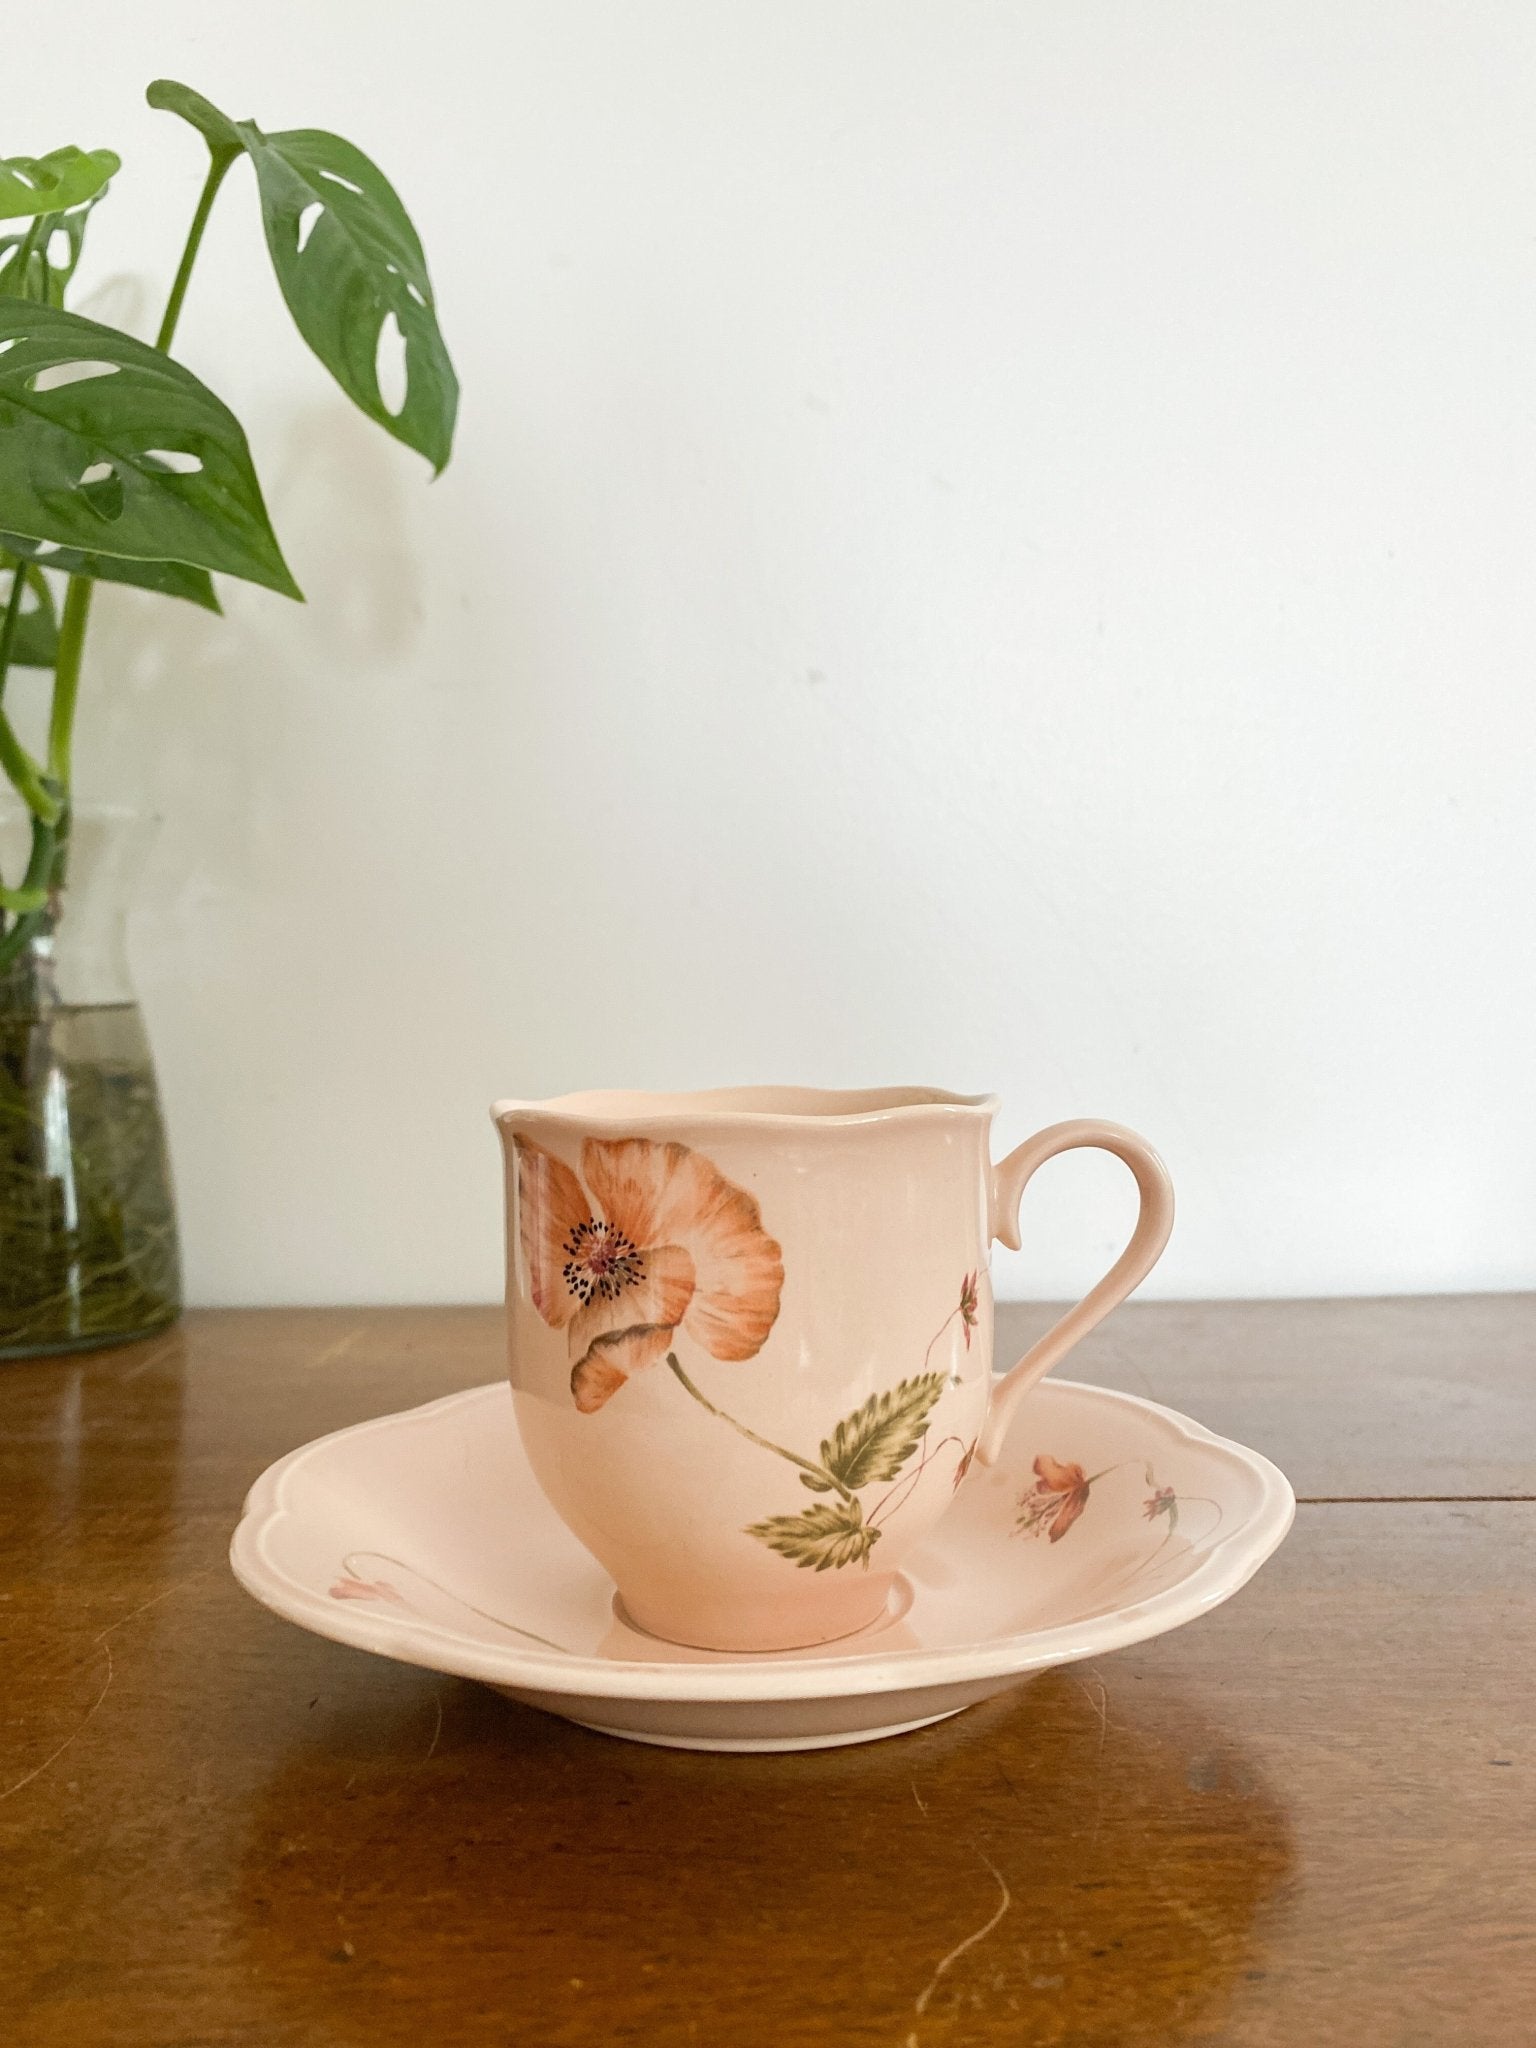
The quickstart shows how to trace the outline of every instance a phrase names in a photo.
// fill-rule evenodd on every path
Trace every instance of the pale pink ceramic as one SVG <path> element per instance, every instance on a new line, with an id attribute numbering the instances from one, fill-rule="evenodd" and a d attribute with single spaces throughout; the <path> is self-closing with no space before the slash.
<path id="1" fill-rule="evenodd" d="M 509 1360 L 517 1417 L 530 1466 L 556 1512 L 613 1577 L 628 1621 L 665 1641 L 744 1653 L 802 1648 L 846 1638 L 886 1616 L 896 1574 L 944 1515 L 974 1459 L 991 1463 L 1021 1398 L 1154 1264 L 1172 1228 L 1173 1196 L 1163 1165 L 1145 1141 L 1115 1125 L 1084 1121 L 1054 1125 L 992 1166 L 987 1145 L 996 1099 L 916 1089 L 839 1093 L 766 1087 L 675 1096 L 601 1092 L 494 1107 L 507 1160 Z M 992 1382 L 991 1240 L 1017 1248 L 1022 1189 L 1044 1160 L 1080 1145 L 1106 1148 L 1132 1167 L 1142 1202 L 1132 1241 L 1105 1279 L 1000 1381 Z"/>
<path id="2" fill-rule="evenodd" d="M 881 1622 L 838 1645 L 760 1656 L 672 1646 L 633 1630 L 616 1610 L 613 1581 L 560 1521 L 531 1474 L 504 1381 L 370 1420 L 288 1453 L 253 1486 L 230 1552 L 235 1575 L 260 1602 L 309 1630 L 356 1648 L 491 1685 L 528 1704 L 631 1741 L 717 1751 L 797 1750 L 873 1740 L 944 1718 L 1052 1667 L 1105 1655 L 1205 1616 L 1245 1584 L 1289 1528 L 1295 1502 L 1285 1478 L 1264 1458 L 1169 1410 L 1130 1395 L 1051 1379 L 1021 1408 L 992 1468 L 973 1466 L 953 1510 L 903 1568 Z"/>

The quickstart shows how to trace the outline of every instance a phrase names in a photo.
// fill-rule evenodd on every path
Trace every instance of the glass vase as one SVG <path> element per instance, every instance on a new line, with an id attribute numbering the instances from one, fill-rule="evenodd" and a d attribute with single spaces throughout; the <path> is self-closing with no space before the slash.
<path id="1" fill-rule="evenodd" d="M 129 899 L 156 823 L 133 813 L 80 810 L 71 819 L 62 885 L 15 956 L 0 969 L 0 1360 L 122 1343 L 164 1328 L 181 1312 L 180 1260 L 172 1179 L 152 1056 L 127 965 L 126 929 Z M 14 811 L 0 821 L 0 842 L 13 849 L 19 822 Z M 0 936 L 15 934 L 15 918 L 6 918 Z"/>

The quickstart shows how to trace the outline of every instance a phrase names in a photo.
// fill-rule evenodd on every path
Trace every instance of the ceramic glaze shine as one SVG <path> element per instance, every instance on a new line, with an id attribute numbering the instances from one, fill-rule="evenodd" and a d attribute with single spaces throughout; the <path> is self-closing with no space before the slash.
<path id="1" fill-rule="evenodd" d="M 975 1464 L 931 1539 L 905 1561 L 895 1608 L 878 1624 L 839 1643 L 768 1655 L 720 1653 L 666 1643 L 629 1625 L 608 1575 L 559 1518 L 531 1472 L 504 1383 L 457 1394 L 408 1413 L 377 1418 L 295 1450 L 257 1480 L 231 1548 L 235 1573 L 257 1598 L 299 1624 L 352 1646 L 496 1686 L 516 1699 L 629 1740 L 725 1751 L 797 1749 L 868 1740 L 950 1714 L 1056 1664 L 1098 1656 L 1200 1617 L 1240 1588 L 1285 1534 L 1295 1503 L 1285 1480 L 1268 1461 L 1151 1402 L 1074 1383 L 1046 1382 L 1017 1412 L 994 1466 Z"/>
<path id="2" fill-rule="evenodd" d="M 554 1508 L 612 1576 L 634 1624 L 669 1641 L 728 1651 L 777 1651 L 837 1641 L 871 1625 L 886 1611 L 894 1576 L 945 1513 L 978 1450 L 984 1459 L 1017 1397 L 1146 1272 L 1167 1236 L 1172 1197 L 1151 1148 L 1112 1125 L 1063 1125 L 1022 1147 L 994 1175 L 987 1146 L 995 1099 L 916 1089 L 852 1093 L 759 1089 L 681 1096 L 598 1094 L 495 1107 L 507 1159 L 509 1368 L 528 1461 Z M 1103 1144 L 1127 1158 L 1143 1187 L 1143 1216 L 1132 1245 L 1106 1281 L 993 1394 L 989 1253 L 1035 1164 L 1069 1144 Z"/>

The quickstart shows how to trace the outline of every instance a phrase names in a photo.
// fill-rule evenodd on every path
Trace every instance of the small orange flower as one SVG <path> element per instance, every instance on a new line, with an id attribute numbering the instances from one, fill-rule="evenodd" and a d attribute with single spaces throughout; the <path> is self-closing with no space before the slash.
<path id="1" fill-rule="evenodd" d="M 959 1306 L 959 1311 L 962 1321 L 966 1348 L 970 1347 L 972 1330 L 978 1326 L 978 1299 L 977 1290 L 978 1272 L 974 1271 L 964 1277 Z"/>
<path id="2" fill-rule="evenodd" d="M 580 1180 L 568 1165 L 530 1140 L 517 1136 L 519 1233 L 529 1292 L 544 1322 L 567 1331 L 574 1403 L 585 1414 L 601 1408 L 633 1373 L 662 1359 L 680 1327 L 707 1352 L 722 1360 L 747 1360 L 759 1351 L 777 1317 L 784 1275 L 780 1246 L 763 1231 L 757 1201 L 724 1179 L 706 1158 L 684 1145 L 638 1139 L 584 1141 Z"/>
<path id="3" fill-rule="evenodd" d="M 1018 1532 L 1033 1535 L 1048 1531 L 1050 1543 L 1057 1543 L 1078 1519 L 1088 1501 L 1091 1483 L 1081 1465 L 1062 1463 L 1047 1455 L 1041 1455 L 1032 1462 L 1037 1484 L 1019 1499 Z"/>

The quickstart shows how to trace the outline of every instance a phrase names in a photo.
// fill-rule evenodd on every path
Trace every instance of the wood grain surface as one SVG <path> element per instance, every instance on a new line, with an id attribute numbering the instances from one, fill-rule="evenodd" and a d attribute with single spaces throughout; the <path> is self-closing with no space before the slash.
<path id="1" fill-rule="evenodd" d="M 230 1580 L 223 1556 L 244 1488 L 273 1456 L 316 1433 L 497 1375 L 500 1323 L 487 1309 L 196 1315 L 171 1336 L 129 1351 L 0 1368 L 0 1866 L 0 2040 L 36 2048 L 594 2048 L 607 2042 L 775 2048 L 1208 2043 L 1523 2048 L 1536 2036 L 1536 1465 L 1531 1377 L 1536 1301 L 1498 1299 L 1131 1308 L 1083 1348 L 1079 1375 L 1154 1393 L 1276 1456 L 1305 1498 L 1293 1536 L 1242 1596 L 1192 1628 L 1068 1671 L 900 1741 L 800 1756 L 728 1758 L 646 1749 L 579 1731 L 488 1692 L 313 1639 L 256 1607 Z M 1047 1312 L 1013 1310 L 1005 1356 Z"/>

